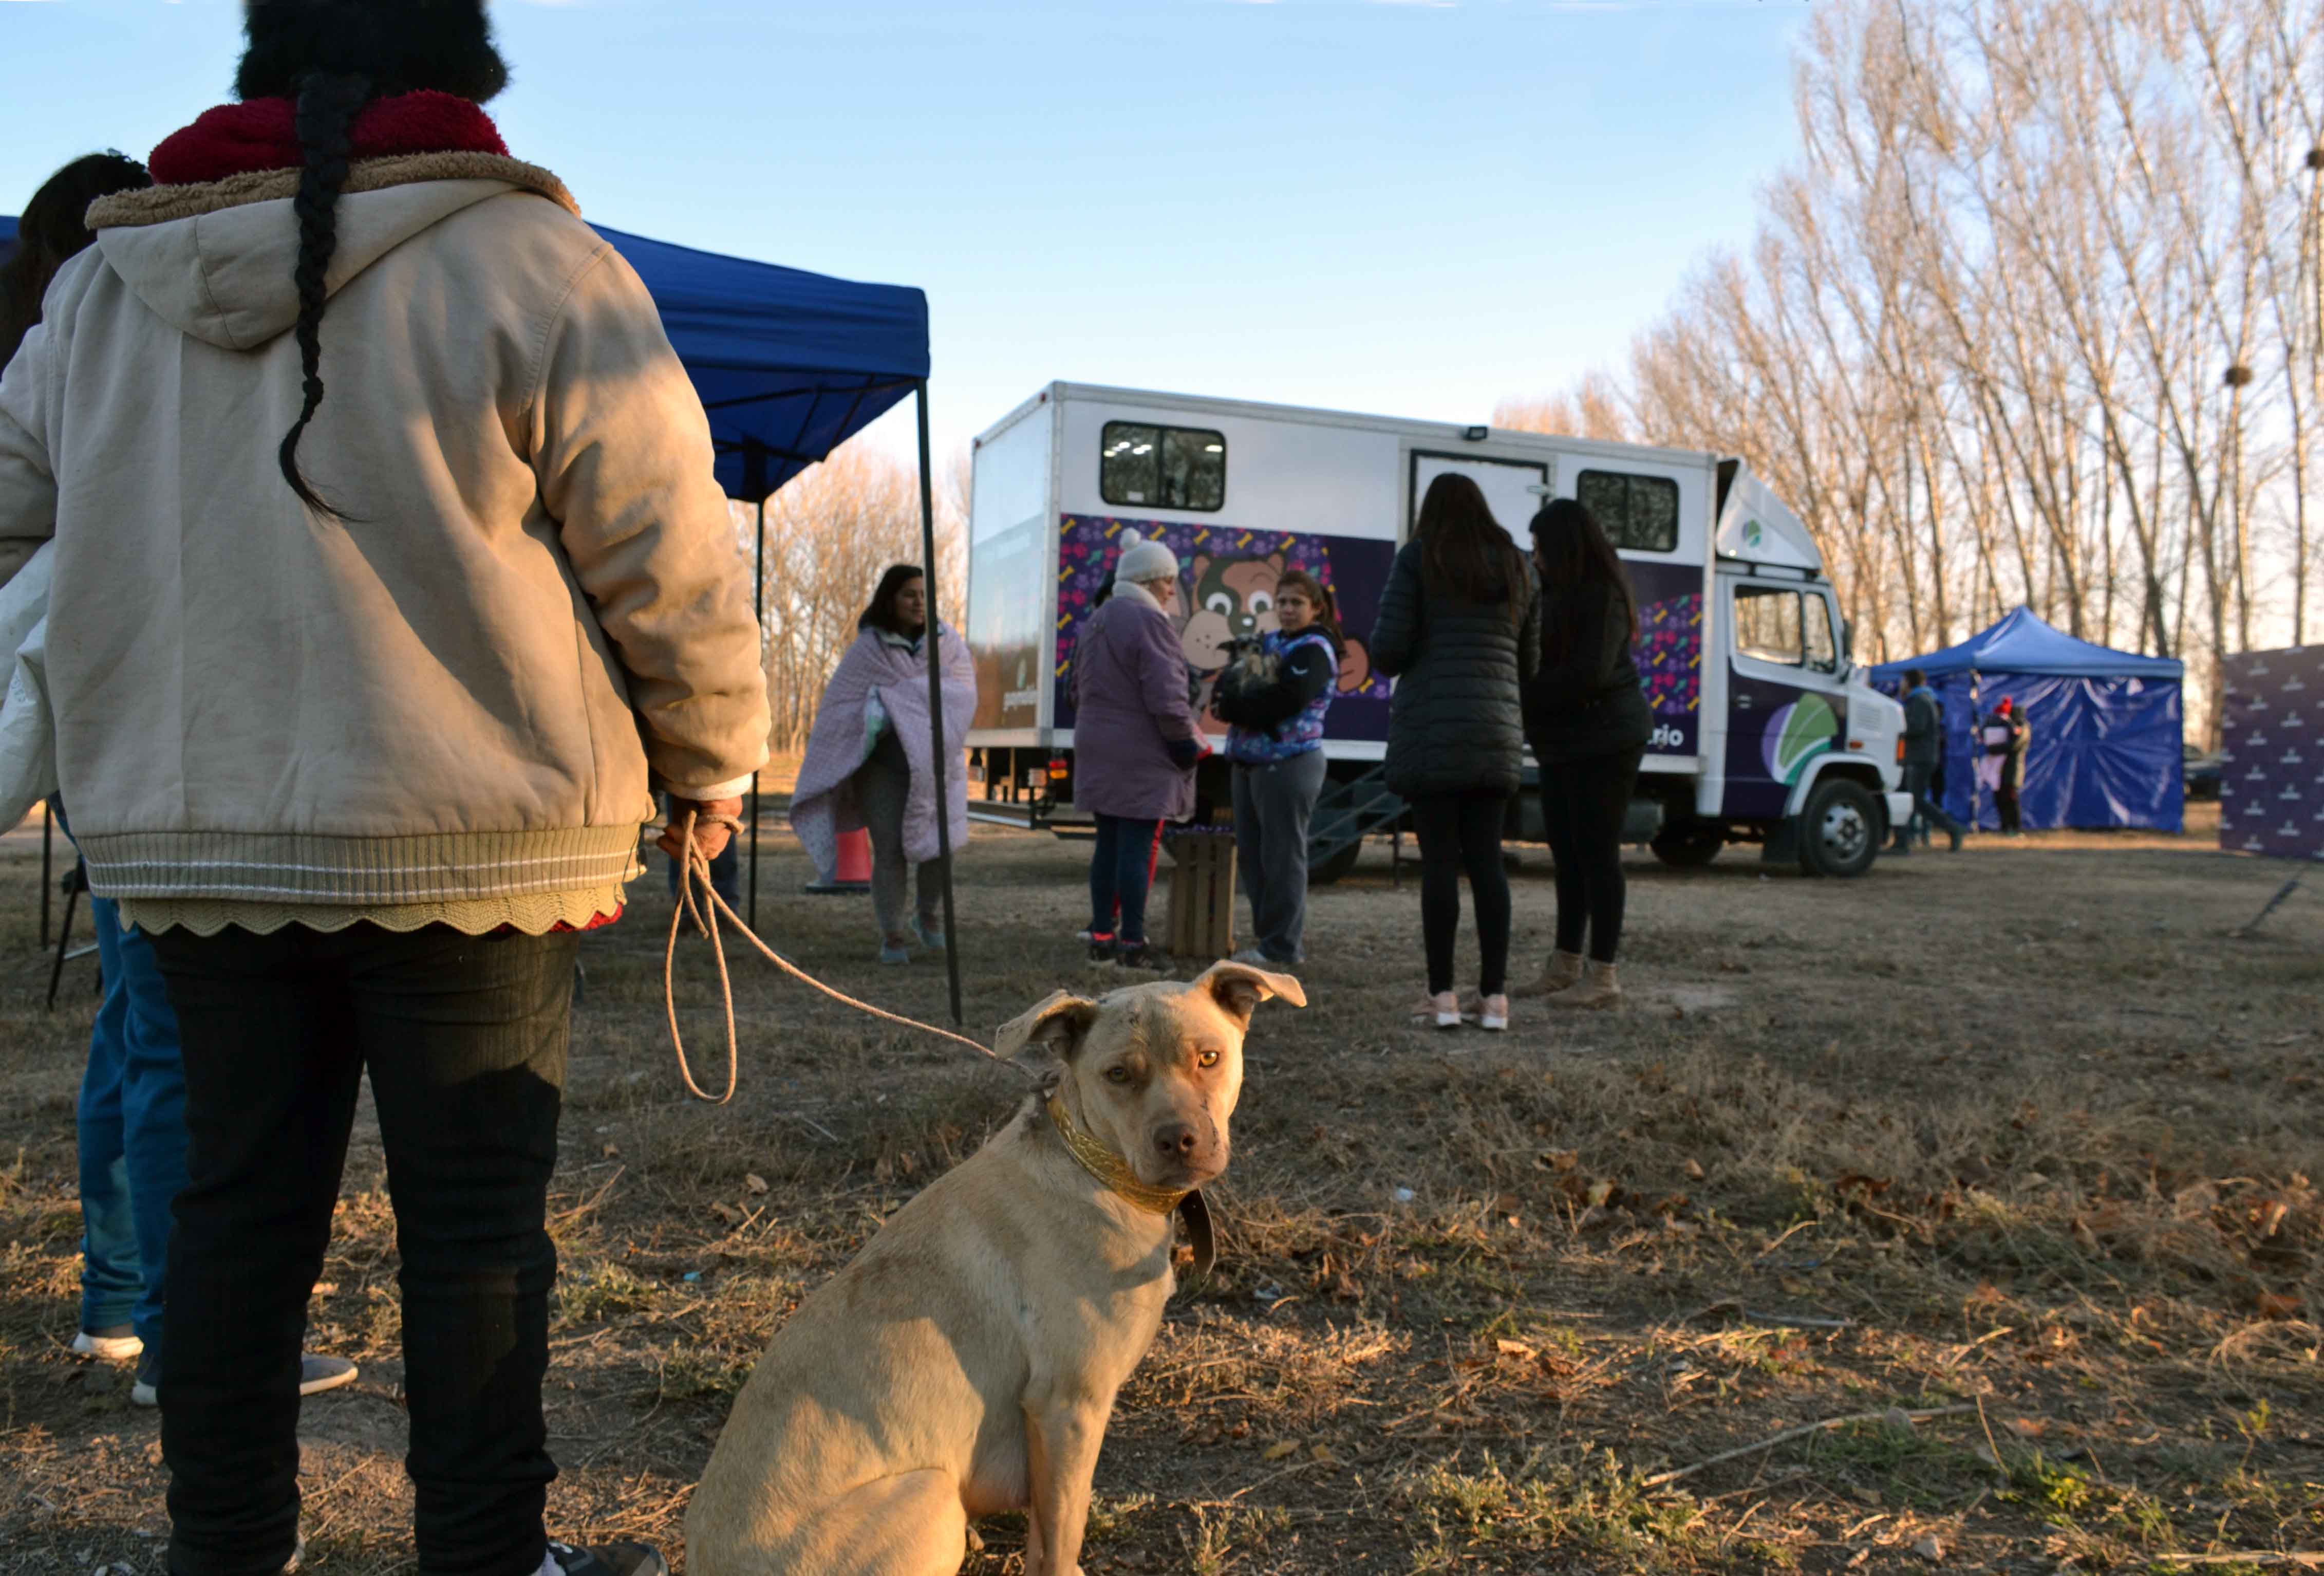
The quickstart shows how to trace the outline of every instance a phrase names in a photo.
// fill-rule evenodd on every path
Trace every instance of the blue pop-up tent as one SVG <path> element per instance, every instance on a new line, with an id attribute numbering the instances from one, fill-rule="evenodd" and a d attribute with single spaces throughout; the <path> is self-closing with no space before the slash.
<path id="1" fill-rule="evenodd" d="M 763 607 L 765 498 L 909 394 L 918 394 L 924 561 L 929 602 L 936 598 L 927 400 L 929 361 L 927 301 L 917 288 L 858 283 L 698 250 L 597 226 L 639 274 L 656 301 L 665 330 L 701 398 L 711 426 L 717 477 L 727 496 L 758 506 L 759 537 L 754 572 L 754 607 Z M 759 819 L 754 792 L 752 817 L 750 911 L 755 921 Z M 0 215 L 0 263 L 14 250 L 18 221 Z M 955 953 L 947 950 L 954 1019 L 963 1011 Z M 947 934 L 955 933 L 947 860 L 944 908 Z M 943 716 L 935 663 L 931 663 L 932 717 Z M 942 782 L 945 741 L 938 736 L 936 777 Z M 948 844 L 948 829 L 939 816 L 939 834 Z"/>
<path id="2" fill-rule="evenodd" d="M 2006 695 L 2029 729 L 2019 800 L 2027 829 L 2128 827 L 2177 831 L 2183 829 L 2182 665 L 2179 661 L 2116 651 L 2064 634 L 2022 607 L 1962 643 L 1926 655 L 1876 665 L 1875 681 L 1893 694 L 1908 668 L 1923 669 L 1941 702 L 1944 718 L 1944 807 L 1955 817 L 1988 830 L 1999 826 L 1991 793 L 1978 779 L 1978 727 Z"/>

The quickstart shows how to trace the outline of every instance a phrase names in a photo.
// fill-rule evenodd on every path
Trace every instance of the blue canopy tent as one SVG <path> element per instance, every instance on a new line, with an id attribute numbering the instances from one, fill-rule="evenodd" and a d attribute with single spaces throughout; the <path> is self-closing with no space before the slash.
<path id="1" fill-rule="evenodd" d="M 1944 808 L 1957 818 L 1987 831 L 1999 826 L 1991 793 L 1978 780 L 1977 728 L 2006 695 L 2029 725 L 2020 796 L 2024 824 L 2030 829 L 2135 827 L 2177 831 L 2183 829 L 2182 665 L 2179 661 L 2112 650 L 2064 634 L 2022 607 L 1962 643 L 1926 655 L 1876 665 L 1874 681 L 1894 694 L 1909 667 L 1923 670 L 1941 701 L 1944 722 Z"/>
<path id="2" fill-rule="evenodd" d="M 937 599 L 927 383 L 930 366 L 926 296 L 917 288 L 858 283 L 702 251 L 597 226 L 640 275 L 659 307 L 666 332 L 701 398 L 711 426 L 717 478 L 729 496 L 758 507 L 754 609 L 764 605 L 764 503 L 770 495 L 911 394 L 918 396 L 925 575 L 931 605 Z M 755 923 L 759 843 L 757 790 L 752 802 L 750 919 Z M 0 216 L 0 262 L 14 249 L 17 220 Z M 956 958 L 948 950 L 953 1016 L 959 1022 L 962 1007 Z M 930 663 L 932 717 L 942 718 L 937 666 Z M 944 895 L 947 935 L 954 933 L 948 859 Z M 935 742 L 940 783 L 945 746 L 939 727 Z M 946 817 L 938 816 L 939 833 L 948 846 Z"/>

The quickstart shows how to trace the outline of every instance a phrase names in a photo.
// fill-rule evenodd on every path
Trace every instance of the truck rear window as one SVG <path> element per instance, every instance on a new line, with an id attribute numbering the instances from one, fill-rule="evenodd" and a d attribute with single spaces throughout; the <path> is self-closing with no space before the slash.
<path id="1" fill-rule="evenodd" d="M 1584 469 L 1576 478 L 1576 497 L 1588 507 L 1617 550 L 1670 552 L 1677 548 L 1679 533 L 1679 490 L 1675 481 L 1670 478 Z"/>
<path id="2" fill-rule="evenodd" d="M 1223 506 L 1226 453 L 1223 435 L 1219 431 L 1118 422 L 1106 423 L 1102 431 L 1101 496 L 1110 505 L 1139 505 L 1199 512 L 1215 512 Z"/>

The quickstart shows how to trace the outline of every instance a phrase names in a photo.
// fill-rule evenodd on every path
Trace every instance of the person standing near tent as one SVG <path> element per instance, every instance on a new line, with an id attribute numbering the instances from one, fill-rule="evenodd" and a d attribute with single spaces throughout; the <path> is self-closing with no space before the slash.
<path id="1" fill-rule="evenodd" d="M 1461 875 L 1468 874 L 1480 941 L 1480 1026 L 1505 1030 L 1508 1020 L 1506 979 L 1512 900 L 1501 859 L 1501 820 L 1519 784 L 1524 745 L 1520 692 L 1540 663 L 1540 599 L 1530 562 L 1495 519 L 1480 487 L 1469 477 L 1449 471 L 1429 484 L 1411 540 L 1397 552 L 1381 598 L 1370 653 L 1376 670 L 1396 680 L 1384 772 L 1390 790 L 1410 802 L 1423 864 L 1422 912 L 1428 995 L 1416 1016 L 1442 1029 L 1457 1028 L 1462 1019 L 1453 985 Z"/>
<path id="2" fill-rule="evenodd" d="M 1535 563 L 1543 582 L 1543 665 L 1525 688 L 1526 732 L 1538 765 L 1544 826 L 1554 857 L 1557 904 L 1555 947 L 1538 980 L 1519 990 L 1563 1008 L 1607 1009 L 1622 1002 L 1615 965 L 1627 902 L 1619 839 L 1654 720 L 1632 654 L 1637 633 L 1634 594 L 1621 561 L 1587 505 L 1573 498 L 1551 500 L 1531 521 Z"/>
<path id="3" fill-rule="evenodd" d="M 1213 707 L 1230 726 L 1226 752 L 1232 764 L 1234 829 L 1242 882 L 1251 905 L 1255 944 L 1236 954 L 1236 960 L 1264 967 L 1287 967 L 1303 962 L 1310 820 L 1325 782 L 1326 764 L 1322 749 L 1324 718 L 1335 693 L 1343 643 L 1331 592 L 1305 570 L 1290 569 L 1281 574 L 1274 594 L 1279 629 L 1262 635 L 1259 647 L 1270 676 L 1248 678 L 1241 662 L 1230 662 L 1218 677 Z"/>
<path id="4" fill-rule="evenodd" d="M 1946 812 L 1932 795 L 1931 783 L 1941 763 L 1943 747 L 1941 704 L 1922 669 L 1913 667 L 1903 674 L 1904 719 L 1904 788 L 1913 798 L 1916 817 L 1948 833 L 1950 852 L 1960 850 L 1965 830 Z M 1897 827 L 1886 852 L 1900 857 L 1912 852 L 1912 830 L 1909 824 Z"/>
<path id="5" fill-rule="evenodd" d="M 964 847 L 969 834 L 964 740 L 974 712 L 977 691 L 972 656 L 955 632 L 936 621 L 936 639 L 930 643 L 925 574 L 919 565 L 898 564 L 887 568 L 857 625 L 859 634 L 825 689 L 794 793 L 790 823 L 826 881 L 837 871 L 836 837 L 867 829 L 873 851 L 872 895 L 882 965 L 908 964 L 912 941 L 939 951 L 948 946 L 940 907 L 946 870 L 936 817 L 944 814 L 954 848 Z M 927 663 L 940 662 L 947 771 L 940 794 L 933 777 Z M 907 877 L 917 880 L 917 915 L 906 930 Z"/>
<path id="6" fill-rule="evenodd" d="M 47 654 L 60 774 L 94 888 L 151 935 L 183 1040 L 189 1181 L 177 1203 L 159 1392 L 171 1529 L 168 1564 L 178 1576 L 262 1576 L 299 1560 L 299 1356 L 306 1303 L 327 1248 L 359 1089 L 367 1077 L 393 1182 L 419 1566 L 488 1576 L 663 1576 L 660 1556 L 632 1543 L 583 1550 L 546 1538 L 548 1312 L 557 1258 L 547 1227 L 579 932 L 618 916 L 657 785 L 679 811 L 662 845 L 718 854 L 768 736 L 759 640 L 703 410 L 643 288 L 547 171 L 512 159 L 480 106 L 506 81 L 480 0 L 252 0 L 234 102 L 210 110 L 153 150 L 154 189 L 104 198 L 88 215 L 97 243 L 62 270 L 0 387 L 0 543 L 54 542 L 51 617 L 74 636 Z"/>
<path id="7" fill-rule="evenodd" d="M 1146 937 L 1146 908 L 1152 872 L 1151 854 L 1160 823 L 1183 820 L 1194 809 L 1194 767 L 1210 752 L 1189 699 L 1188 669 L 1171 612 L 1178 594 L 1179 563 L 1164 542 L 1139 540 L 1121 552 L 1116 565 L 1114 594 L 1083 623 L 1075 642 L 1069 680 L 1075 711 L 1076 805 L 1093 812 L 1098 830 L 1090 867 L 1092 961 L 1135 969 L 1154 968 L 1160 957 Z"/>
<path id="8" fill-rule="evenodd" d="M 1996 806 L 2002 835 L 2015 837 L 2023 833 L 2020 797 L 2024 763 L 2028 742 L 2028 725 L 2010 697 L 2003 696 L 1982 728 L 1982 743 L 1986 756 L 1997 761 L 1995 791 Z"/>

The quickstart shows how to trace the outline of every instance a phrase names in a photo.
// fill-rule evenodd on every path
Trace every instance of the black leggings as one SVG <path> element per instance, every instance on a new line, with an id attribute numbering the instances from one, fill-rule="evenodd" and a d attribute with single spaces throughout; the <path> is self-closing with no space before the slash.
<path id="1" fill-rule="evenodd" d="M 1502 795 L 1480 792 L 1432 795 L 1414 799 L 1412 810 L 1422 863 L 1422 911 L 1429 991 L 1433 996 L 1452 989 L 1455 943 L 1459 922 L 1459 879 L 1464 870 L 1470 881 L 1480 941 L 1481 996 L 1501 995 L 1505 987 L 1511 920 L 1510 892 L 1501 861 L 1501 830 L 1507 800 Z"/>
<path id="2" fill-rule="evenodd" d="M 1554 858 L 1557 903 L 1556 948 L 1575 954 L 1582 952 L 1586 924 L 1590 959 L 1610 965 L 1616 959 L 1624 916 L 1626 885 L 1621 867 L 1619 838 L 1644 749 L 1635 749 L 1545 765 L 1541 771 L 1542 808 L 1546 837 Z"/>

